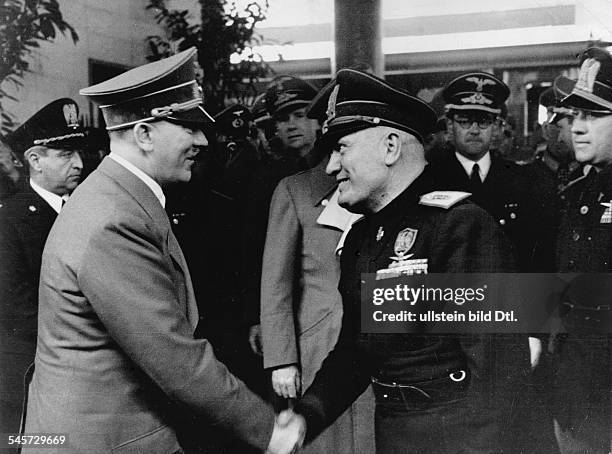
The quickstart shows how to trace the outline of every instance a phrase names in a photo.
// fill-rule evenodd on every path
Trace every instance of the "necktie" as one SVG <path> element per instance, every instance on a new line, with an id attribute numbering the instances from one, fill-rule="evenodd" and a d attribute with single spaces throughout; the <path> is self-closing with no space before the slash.
<path id="1" fill-rule="evenodd" d="M 473 191 L 475 191 L 479 190 L 482 185 L 482 182 L 480 178 L 479 171 L 479 166 L 476 162 L 472 167 L 472 171 L 470 177 L 470 183 Z"/>

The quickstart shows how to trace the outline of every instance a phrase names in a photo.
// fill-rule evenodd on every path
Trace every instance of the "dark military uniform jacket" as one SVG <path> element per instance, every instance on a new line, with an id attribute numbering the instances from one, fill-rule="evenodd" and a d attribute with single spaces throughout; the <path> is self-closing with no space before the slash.
<path id="1" fill-rule="evenodd" d="M 38 302 L 38 286 L 43 248 L 49 232 L 57 216 L 53 208 L 28 185 L 26 189 L 16 194 L 0 208 L 0 291 L 2 331 L 3 339 L 8 330 L 16 337 L 35 346 L 36 338 L 36 325 Z"/>
<path id="2" fill-rule="evenodd" d="M 57 216 L 52 207 L 31 188 L 29 183 L 26 188 L 9 199 L 0 209 L 0 416 L 0 432 L 9 433 L 18 431 L 23 397 L 24 376 L 28 367 L 34 360 L 37 336 L 38 286 L 43 248 L 49 232 Z"/>
<path id="3" fill-rule="evenodd" d="M 539 248 L 540 256 L 534 258 L 534 251 L 539 241 L 551 236 L 553 231 L 554 201 L 550 199 L 555 193 L 552 180 L 538 178 L 527 166 L 520 166 L 508 160 L 491 157 L 491 167 L 479 190 L 474 191 L 468 176 L 451 149 L 445 156 L 432 163 L 438 189 L 466 191 L 472 193 L 471 200 L 489 212 L 504 230 L 517 249 L 519 268 L 523 271 L 538 271 L 549 270 L 552 253 Z"/>
<path id="4" fill-rule="evenodd" d="M 463 201 L 447 209 L 419 204 L 421 195 L 432 192 L 435 187 L 431 172 L 426 169 L 406 190 L 380 211 L 354 224 L 346 240 L 341 258 L 341 272 L 340 289 L 344 307 L 343 325 L 338 344 L 325 361 L 314 382 L 296 408 L 306 416 L 310 439 L 322 426 L 327 425 L 367 387 L 372 376 L 385 382 L 412 383 L 440 378 L 460 369 L 470 368 L 475 391 L 485 382 L 497 383 L 529 369 L 527 337 L 513 353 L 490 337 L 487 341 L 483 336 L 428 336 L 404 334 L 360 334 L 360 295 L 361 273 L 375 273 L 389 268 L 396 238 L 410 231 L 417 235 L 409 251 L 430 273 L 479 272 L 511 272 L 515 268 L 512 247 L 495 222 L 486 212 L 472 203 Z M 491 381 L 492 374 L 507 377 Z M 483 395 L 474 399 L 486 405 Z"/>
<path id="5" fill-rule="evenodd" d="M 603 450 L 609 449 L 611 426 L 610 396 L 612 391 L 612 342 L 609 334 L 612 318 L 612 308 L 610 302 L 611 278 L 593 273 L 612 273 L 612 165 L 599 172 L 592 168 L 588 174 L 582 174 L 571 182 L 560 194 L 562 201 L 561 218 L 556 251 L 557 269 L 565 273 L 579 273 L 568 285 L 563 296 L 560 309 L 563 323 L 568 333 L 559 337 L 555 352 L 556 357 L 555 386 L 556 401 L 555 416 L 564 430 L 570 430 L 578 437 Z"/>

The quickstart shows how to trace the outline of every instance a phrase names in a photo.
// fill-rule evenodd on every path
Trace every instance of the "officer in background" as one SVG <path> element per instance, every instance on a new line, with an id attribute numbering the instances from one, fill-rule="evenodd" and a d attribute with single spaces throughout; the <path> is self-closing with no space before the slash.
<path id="1" fill-rule="evenodd" d="M 214 117 L 215 121 L 216 142 L 213 147 L 219 175 L 209 175 L 213 178 L 212 186 L 220 192 L 229 196 L 239 204 L 245 203 L 246 192 L 248 188 L 249 178 L 258 163 L 257 151 L 250 140 L 251 126 L 251 113 L 248 108 L 240 104 L 234 104 L 227 107 Z"/>
<path id="2" fill-rule="evenodd" d="M 436 184 L 424 158 L 423 138 L 432 131 L 436 121 L 435 112 L 424 102 L 371 75 L 347 69 L 338 71 L 335 84 L 312 107 L 312 116 L 327 111 L 321 145 L 333 149 L 327 170 L 339 183 L 339 205 L 364 215 L 364 219 L 353 224 L 342 250 L 340 288 L 344 312 L 340 339 L 295 409 L 305 418 L 309 440 L 339 415 L 371 382 L 376 396 L 376 444 L 378 454 L 405 452 L 470 453 L 500 452 L 504 445 L 503 432 L 517 388 L 512 384 L 530 367 L 526 338 L 522 345 L 508 345 L 488 336 L 445 336 L 410 334 L 362 334 L 360 313 L 362 273 L 376 273 L 380 278 L 391 273 L 503 272 L 514 270 L 512 248 L 495 222 L 484 210 L 464 200 L 469 195 L 435 192 Z"/>
<path id="3" fill-rule="evenodd" d="M 565 273 L 582 273 L 568 285 L 560 309 L 567 334 L 560 336 L 555 352 L 556 435 L 562 452 L 606 453 L 610 451 L 612 374 L 611 369 L 612 346 L 610 332 L 612 321 L 610 302 L 610 276 L 590 273 L 610 273 L 612 269 L 612 56 L 601 48 L 590 48 L 583 54 L 579 76 L 569 96 L 563 99 L 562 104 L 573 110 L 572 137 L 577 162 L 584 165 L 582 174 L 568 184 L 561 194 L 563 204 L 557 246 L 557 269 Z"/>
<path id="4" fill-rule="evenodd" d="M 498 128 L 498 117 L 509 94 L 509 88 L 492 74 L 477 72 L 463 75 L 450 82 L 442 91 L 446 105 L 447 129 L 454 148 L 432 164 L 440 188 L 470 192 L 473 201 L 490 213 L 513 242 L 518 254 L 520 270 L 525 271 L 538 271 L 550 267 L 551 252 L 540 257 L 534 257 L 534 251 L 538 238 L 552 234 L 553 211 L 546 196 L 555 191 L 535 186 L 531 172 L 512 162 L 490 155 L 491 141 Z"/>
<path id="5" fill-rule="evenodd" d="M 270 204 L 273 192 L 282 178 L 316 166 L 323 157 L 314 145 L 319 127 L 317 120 L 306 118 L 305 109 L 317 93 L 316 89 L 305 81 L 296 77 L 284 75 L 276 77 L 268 86 L 265 93 L 265 105 L 276 133 L 276 139 L 268 141 L 272 148 L 271 159 L 263 160 L 258 168 L 254 169 L 250 185 L 249 195 L 243 216 L 245 228 L 241 237 L 243 248 L 243 274 L 245 285 L 243 300 L 245 311 L 245 320 L 249 327 L 249 341 L 254 351 L 261 353 L 260 305 L 260 289 L 263 252 L 267 229 Z"/>
<path id="6" fill-rule="evenodd" d="M 7 138 L 12 148 L 23 155 L 29 166 L 29 183 L 0 208 L 0 365 L 0 433 L 18 433 L 23 399 L 24 375 L 29 365 L 34 361 L 37 333 L 38 299 L 38 288 L 43 248 L 50 230 L 63 205 L 80 181 L 83 165 L 80 154 L 84 146 L 84 132 L 78 122 L 78 106 L 72 99 L 64 98 L 53 101 L 44 107 L 25 122 Z"/>
<path id="7" fill-rule="evenodd" d="M 547 118 L 542 125 L 543 135 L 546 141 L 542 149 L 537 149 L 536 158 L 533 164 L 534 168 L 550 178 L 556 191 L 560 191 L 569 183 L 571 174 L 581 166 L 575 160 L 571 136 L 571 125 L 572 119 L 571 112 L 568 108 L 561 106 L 561 99 L 569 94 L 560 92 L 558 86 L 559 77 L 552 86 L 543 91 L 539 99 L 539 104 L 547 108 Z"/>

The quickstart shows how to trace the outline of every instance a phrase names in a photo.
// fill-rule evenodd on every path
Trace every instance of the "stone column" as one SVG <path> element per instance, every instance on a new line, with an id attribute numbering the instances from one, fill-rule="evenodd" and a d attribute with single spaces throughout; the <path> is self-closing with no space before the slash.
<path id="1" fill-rule="evenodd" d="M 369 71 L 382 78 L 384 71 L 384 57 L 382 51 L 382 0 L 335 0 L 335 68 L 332 68 L 333 72 L 348 67 Z"/>

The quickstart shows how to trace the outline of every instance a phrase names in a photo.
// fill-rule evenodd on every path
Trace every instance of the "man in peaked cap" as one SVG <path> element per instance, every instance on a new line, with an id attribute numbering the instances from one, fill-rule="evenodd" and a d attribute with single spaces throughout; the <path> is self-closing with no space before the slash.
<path id="1" fill-rule="evenodd" d="M 569 93 L 562 94 L 558 86 L 559 76 L 553 85 L 542 92 L 538 103 L 547 109 L 547 118 L 542 125 L 543 134 L 546 141 L 544 149 L 539 152 L 533 165 L 545 175 L 552 177 L 554 187 L 558 190 L 562 190 L 569 181 L 569 177 L 580 165 L 575 161 L 571 135 L 571 120 L 570 109 L 561 106 L 561 99 Z"/>
<path id="2" fill-rule="evenodd" d="M 303 169 L 310 168 L 320 162 L 320 157 L 313 148 L 319 128 L 318 120 L 307 118 L 305 111 L 307 106 L 317 93 L 316 89 L 304 80 L 290 76 L 279 76 L 273 80 L 267 88 L 265 100 L 267 109 L 275 123 L 277 136 L 280 140 L 283 152 L 305 161 L 301 165 Z"/>
<path id="3" fill-rule="evenodd" d="M 325 172 L 328 159 L 323 158 L 314 167 L 284 178 L 278 184 L 271 198 L 261 273 L 260 323 L 264 368 L 271 371 L 271 386 L 281 405 L 287 405 L 287 399 L 296 399 L 312 382 L 324 359 L 336 343 L 341 326 L 342 306 L 338 285 L 340 269 L 337 245 L 356 216 L 337 204 L 337 181 Z M 331 452 L 339 454 L 369 453 L 374 451 L 372 425 L 362 423 L 372 418 L 372 394 L 367 394 L 343 414 L 304 450 L 305 454 Z M 288 98 L 285 103 L 295 102 L 302 116 L 295 121 L 318 123 L 319 118 L 307 119 L 302 99 Z M 314 150 L 322 156 L 324 151 Z"/>
<path id="4" fill-rule="evenodd" d="M 454 147 L 431 164 L 438 182 L 444 189 L 470 192 L 472 201 L 481 206 L 493 216 L 513 242 L 518 252 L 519 264 L 522 270 L 536 270 L 551 264 L 544 259 L 534 261 L 534 248 L 539 237 L 551 234 L 544 227 L 549 225 L 553 216 L 546 210 L 547 200 L 541 195 L 554 193 L 554 189 L 535 188 L 530 170 L 490 154 L 491 140 L 498 127 L 498 118 L 509 95 L 509 88 L 501 81 L 489 73 L 475 72 L 463 75 L 450 82 L 443 90 L 443 97 L 446 103 L 447 130 Z M 543 216 L 539 222 L 533 221 Z"/>
<path id="5" fill-rule="evenodd" d="M 80 90 L 100 105 L 109 132 L 111 153 L 75 192 L 52 228 L 43 254 L 39 302 L 39 326 L 35 370 L 30 389 L 24 432 L 67 433 L 69 452 L 105 453 L 114 450 L 157 453 L 183 452 L 176 431 L 197 416 L 262 450 L 279 453 L 292 451 L 299 437 L 298 424 L 286 414 L 275 424 L 273 410 L 251 392 L 216 359 L 209 341 L 193 337 L 199 316 L 187 266 L 164 209 L 164 188 L 170 184 L 189 181 L 197 149 L 208 144 L 203 130 L 212 120 L 202 107 L 202 99 L 193 74 L 196 52 L 193 48 L 169 58 L 135 68 L 105 82 Z"/>
<path id="6" fill-rule="evenodd" d="M 434 129 L 436 114 L 425 102 L 371 75 L 352 70 L 339 70 L 334 81 L 312 103 L 309 115 L 327 114 L 320 145 L 333 150 L 326 170 L 339 182 L 338 203 L 352 212 L 364 214 L 364 218 L 352 225 L 342 249 L 340 288 L 344 313 L 339 340 L 295 410 L 303 416 L 307 427 L 306 440 L 312 439 L 353 401 L 371 382 L 376 396 L 376 453 L 419 452 L 455 453 L 460 452 L 499 452 L 502 441 L 502 422 L 508 413 L 510 402 L 504 392 L 516 378 L 499 362 L 490 361 L 495 354 L 513 361 L 517 377 L 529 366 L 528 352 L 512 352 L 506 345 L 486 336 L 445 336 L 406 334 L 369 335 L 360 333 L 360 290 L 363 273 L 375 273 L 380 278 L 402 274 L 460 272 L 500 272 L 513 270 L 511 247 L 494 221 L 484 210 L 464 200 L 469 194 L 438 191 L 424 157 L 423 138 Z M 492 383 L 501 390 L 487 388 Z"/>
<path id="7" fill-rule="evenodd" d="M 25 122 L 7 138 L 7 143 L 28 161 L 29 173 L 29 182 L 0 208 L 0 346 L 1 380 L 0 399 L 1 429 L 3 433 L 18 432 L 22 405 L 24 376 L 27 368 L 33 362 L 36 345 L 38 305 L 38 286 L 43 248 L 52 225 L 66 200 L 79 182 L 83 164 L 79 154 L 84 146 L 84 133 L 78 122 L 78 106 L 72 99 L 63 98 L 52 102 L 44 107 Z"/>
<path id="8" fill-rule="evenodd" d="M 583 452 L 604 453 L 610 451 L 612 374 L 612 343 L 610 333 L 611 306 L 595 296 L 605 290 L 608 296 L 606 274 L 612 270 L 612 58 L 608 52 L 599 48 L 590 48 L 582 56 L 578 81 L 562 78 L 562 84 L 570 88 L 568 95 L 562 101 L 562 105 L 572 110 L 573 121 L 571 131 L 577 161 L 584 165 L 583 171 L 561 192 L 562 206 L 560 224 L 557 241 L 557 271 L 571 273 L 583 273 L 581 279 L 589 282 L 586 290 L 581 285 L 570 285 L 566 291 L 566 299 L 560 309 L 565 315 L 562 320 L 567 333 L 560 337 L 554 354 L 555 368 L 554 380 L 556 432 L 561 452 Z"/>

